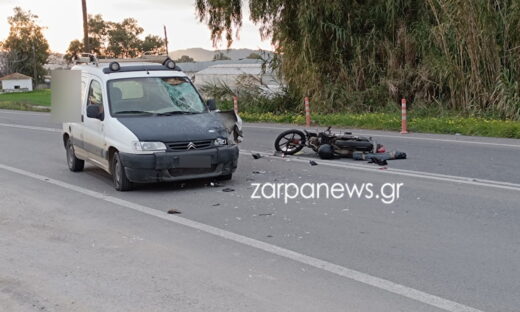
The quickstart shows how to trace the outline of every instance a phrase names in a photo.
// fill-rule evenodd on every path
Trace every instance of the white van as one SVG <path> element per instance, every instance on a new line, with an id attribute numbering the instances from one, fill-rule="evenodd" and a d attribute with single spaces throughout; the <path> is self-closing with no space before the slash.
<path id="1" fill-rule="evenodd" d="M 93 59 L 88 64 L 76 65 L 71 70 L 81 70 L 82 97 L 81 102 L 81 123 L 63 123 L 63 141 L 66 149 L 68 166 L 71 171 L 83 171 L 84 162 L 88 161 L 112 174 L 114 187 L 120 191 L 126 191 L 132 188 L 133 183 L 143 183 L 204 178 L 230 179 L 237 166 L 239 151 L 237 144 L 241 139 L 241 119 L 233 112 L 225 114 L 216 111 L 215 100 L 204 101 L 188 77 L 179 69 L 171 59 L 167 58 L 160 64 L 149 62 L 128 62 L 128 60 L 117 60 L 106 64 Z"/>

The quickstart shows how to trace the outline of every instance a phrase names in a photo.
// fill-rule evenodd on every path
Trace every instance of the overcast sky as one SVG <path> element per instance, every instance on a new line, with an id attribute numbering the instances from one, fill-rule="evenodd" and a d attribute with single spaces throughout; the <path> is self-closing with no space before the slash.
<path id="1" fill-rule="evenodd" d="M 206 25 L 199 22 L 196 16 L 194 5 L 195 0 L 87 0 L 87 10 L 89 14 L 101 14 L 105 20 L 120 21 L 128 16 L 136 19 L 140 26 L 144 28 L 144 35 L 151 34 L 163 36 L 163 24 L 167 27 L 170 50 L 198 47 L 209 49 L 213 49 L 209 30 Z M 46 27 L 45 34 L 52 51 L 64 53 L 70 41 L 82 38 L 82 21 L 81 0 L 0 0 L 0 42 L 8 36 L 9 28 L 7 17 L 12 15 L 14 7 L 19 6 L 25 10 L 30 10 L 39 17 L 39 24 Z M 257 27 L 249 21 L 248 12 L 243 12 L 244 16 L 243 26 L 240 32 L 240 40 L 235 40 L 231 48 L 245 48 L 271 50 L 270 41 L 261 41 Z M 226 48 L 225 42 L 218 48 Z"/>

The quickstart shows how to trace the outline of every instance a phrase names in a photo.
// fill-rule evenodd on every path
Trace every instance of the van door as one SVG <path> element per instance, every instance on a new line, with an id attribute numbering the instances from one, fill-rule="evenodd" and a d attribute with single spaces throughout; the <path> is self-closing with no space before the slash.
<path id="1" fill-rule="evenodd" d="M 88 158 L 88 154 L 84 147 L 84 123 L 86 100 L 87 87 L 88 77 L 82 75 L 81 80 L 81 101 L 80 114 L 81 112 L 80 122 L 76 123 L 69 123 L 69 130 L 70 136 L 74 146 L 74 150 L 77 157 L 84 160 Z"/>
<path id="2" fill-rule="evenodd" d="M 90 82 L 86 105 L 83 112 L 84 118 L 84 149 L 87 151 L 89 160 L 106 170 L 108 170 L 108 161 L 106 158 L 104 129 L 105 109 L 102 84 L 94 77 Z M 95 105 L 99 106 L 99 110 L 101 113 L 100 118 L 88 118 L 86 112 L 87 106 Z"/>

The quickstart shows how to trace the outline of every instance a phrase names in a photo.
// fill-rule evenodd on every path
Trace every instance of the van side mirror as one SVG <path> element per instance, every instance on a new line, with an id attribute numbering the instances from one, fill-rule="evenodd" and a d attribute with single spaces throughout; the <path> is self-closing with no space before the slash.
<path id="1" fill-rule="evenodd" d="M 210 111 L 214 111 L 217 110 L 216 102 L 215 99 L 211 99 L 207 100 L 207 105 Z"/>
<path id="2" fill-rule="evenodd" d="M 88 106 L 87 107 L 87 117 L 90 118 L 101 119 L 100 109 L 98 105 L 90 105 Z"/>

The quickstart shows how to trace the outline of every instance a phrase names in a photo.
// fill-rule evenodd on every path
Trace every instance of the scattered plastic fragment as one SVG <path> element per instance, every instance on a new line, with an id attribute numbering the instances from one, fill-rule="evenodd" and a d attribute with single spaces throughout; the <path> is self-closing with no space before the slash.
<path id="1" fill-rule="evenodd" d="M 319 164 L 315 162 L 316 161 L 310 160 L 309 163 L 311 166 L 316 166 Z"/>
<path id="2" fill-rule="evenodd" d="M 221 190 L 224 192 L 231 192 L 236 191 L 234 189 L 230 188 L 225 188 Z"/>
<path id="3" fill-rule="evenodd" d="M 180 214 L 181 212 L 179 210 L 175 209 L 171 209 L 166 213 L 171 214 Z"/>
<path id="4" fill-rule="evenodd" d="M 263 156 L 258 153 L 252 153 L 252 157 L 256 160 L 257 159 L 263 158 L 261 157 Z"/>

